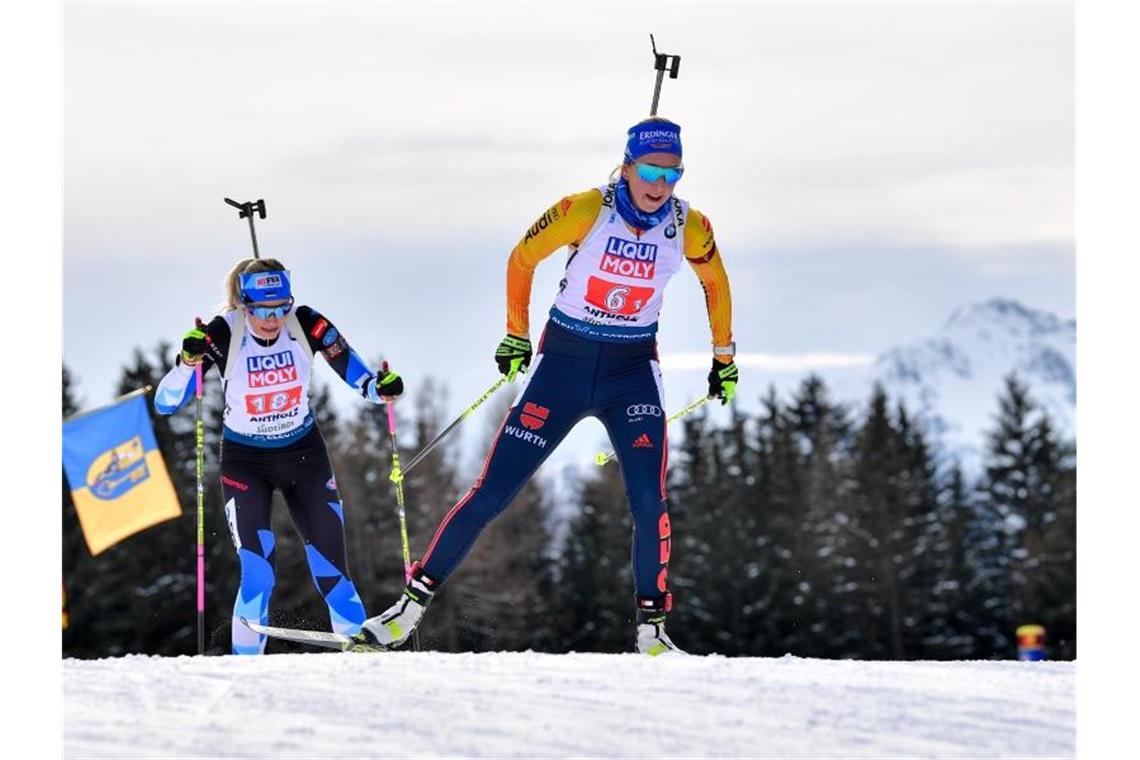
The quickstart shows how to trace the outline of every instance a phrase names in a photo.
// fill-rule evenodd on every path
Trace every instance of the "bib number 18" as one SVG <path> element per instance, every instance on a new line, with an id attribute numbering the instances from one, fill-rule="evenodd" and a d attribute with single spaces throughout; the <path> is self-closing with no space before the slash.
<path id="1" fill-rule="evenodd" d="M 302 388 L 298 387 L 262 394 L 252 394 L 245 397 L 247 414 L 258 415 L 270 412 L 280 412 L 299 406 Z"/>

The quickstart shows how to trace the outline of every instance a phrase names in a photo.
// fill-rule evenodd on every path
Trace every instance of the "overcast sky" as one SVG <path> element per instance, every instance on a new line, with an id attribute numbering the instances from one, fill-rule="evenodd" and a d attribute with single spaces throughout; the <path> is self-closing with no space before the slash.
<path id="1" fill-rule="evenodd" d="M 773 370 L 802 372 L 817 362 L 858 362 L 898 342 L 929 335 L 961 304 L 1000 295 L 1075 317 L 1073 215 L 1074 63 L 1072 7 L 1067 3 L 656 4 L 113 4 L 65 5 L 64 355 L 87 405 L 104 402 L 131 348 L 179 338 L 197 314 L 206 317 L 222 298 L 220 281 L 232 262 L 250 253 L 248 230 L 221 198 L 266 199 L 270 216 L 257 226 L 261 249 L 293 269 L 297 296 L 330 316 L 365 357 L 385 353 L 412 385 L 430 373 L 448 381 L 455 412 L 495 378 L 491 355 L 503 332 L 506 254 L 536 217 L 560 196 L 603 183 L 620 158 L 626 127 L 648 114 L 654 78 L 648 33 L 655 33 L 659 50 L 682 55 L 681 77 L 665 82 L 660 112 L 682 124 L 687 171 L 676 192 L 711 217 L 732 283 L 738 351 L 753 357 L 740 388 L 755 398 L 769 379 L 763 355 L 775 355 Z M 682 389 L 674 407 L 699 386 L 705 370 L 680 356 L 708 351 L 709 335 L 700 286 L 687 268 L 674 277 L 662 316 L 661 351 L 679 357 L 665 385 Z M 538 270 L 531 309 L 535 336 L 552 299 L 564 258 L 556 256 Z"/>

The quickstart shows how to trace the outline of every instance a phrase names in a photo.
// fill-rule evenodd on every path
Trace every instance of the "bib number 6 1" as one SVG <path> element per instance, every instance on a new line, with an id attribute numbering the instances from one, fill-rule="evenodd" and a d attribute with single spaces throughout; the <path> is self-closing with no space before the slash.
<path id="1" fill-rule="evenodd" d="M 609 291 L 605 299 L 607 309 L 619 313 L 624 309 L 630 292 L 630 288 L 626 286 L 617 286 Z"/>

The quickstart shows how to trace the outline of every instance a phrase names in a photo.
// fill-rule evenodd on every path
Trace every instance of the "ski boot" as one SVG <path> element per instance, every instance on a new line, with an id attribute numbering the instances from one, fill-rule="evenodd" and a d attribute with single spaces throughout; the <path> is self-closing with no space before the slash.
<path id="1" fill-rule="evenodd" d="M 387 610 L 378 616 L 365 620 L 359 633 L 353 636 L 353 640 L 363 649 L 364 647 L 384 649 L 393 649 L 403 644 L 414 631 L 435 593 L 436 582 L 424 575 L 418 562 L 413 565 L 411 578 L 399 600 Z"/>
<path id="2" fill-rule="evenodd" d="M 666 633 L 664 627 L 666 616 L 672 605 L 672 595 L 668 593 L 663 597 L 639 597 L 637 601 L 638 606 L 637 617 L 637 648 L 639 653 L 651 656 L 686 654 L 673 643 Z"/>

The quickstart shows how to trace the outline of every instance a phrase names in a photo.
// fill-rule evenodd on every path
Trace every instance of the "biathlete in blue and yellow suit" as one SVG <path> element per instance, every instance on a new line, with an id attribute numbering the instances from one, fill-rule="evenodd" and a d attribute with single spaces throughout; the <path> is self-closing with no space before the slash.
<path id="1" fill-rule="evenodd" d="M 578 421 L 592 415 L 604 424 L 619 459 L 634 524 L 632 559 L 638 617 L 637 650 L 651 655 L 679 651 L 664 632 L 664 619 L 671 606 L 667 569 L 673 544 L 666 495 L 667 436 L 655 334 L 666 283 L 687 261 L 704 286 L 714 348 L 708 392 L 725 402 L 734 396 L 738 373 L 734 362 L 729 285 L 709 220 L 672 192 L 683 171 L 680 127 L 665 119 L 649 119 L 630 128 L 619 182 L 560 199 L 533 224 L 509 256 L 507 279 L 507 332 L 495 355 L 500 370 L 511 377 L 530 364 L 526 383 L 502 424 L 475 484 L 445 517 L 397 604 L 367 621 L 356 638 L 363 643 L 396 646 L 408 638 L 437 589 L 459 565 L 484 527 L 510 503 L 521 487 Z M 535 265 L 563 246 L 570 246 L 565 273 L 532 364 L 528 312 Z"/>
<path id="2" fill-rule="evenodd" d="M 240 623 L 241 617 L 266 624 L 274 584 L 275 539 L 270 520 L 273 490 L 280 490 L 304 545 L 313 581 L 328 607 L 333 630 L 350 635 L 358 632 L 366 612 L 348 571 L 344 535 L 344 511 L 326 449 L 308 401 L 313 358 L 319 353 L 348 385 L 375 404 L 390 400 L 403 393 L 403 381 L 392 371 L 380 377 L 370 371 L 329 319 L 308 306 L 294 306 L 289 271 L 276 259 L 248 259 L 237 263 L 226 280 L 227 308 L 222 314 L 186 334 L 176 363 L 159 384 L 155 402 L 158 413 L 170 415 L 195 395 L 195 368 L 201 363 L 203 377 L 216 364 L 223 379 L 225 402 L 221 455 L 221 475 L 225 512 L 240 563 L 241 575 L 231 626 L 234 654 L 260 654 L 267 641 Z"/>

